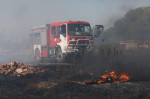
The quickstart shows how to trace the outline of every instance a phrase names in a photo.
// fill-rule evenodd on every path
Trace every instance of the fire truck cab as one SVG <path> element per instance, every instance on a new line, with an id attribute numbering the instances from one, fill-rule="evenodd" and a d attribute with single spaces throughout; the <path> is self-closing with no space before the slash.
<path id="1" fill-rule="evenodd" d="M 34 58 L 35 56 L 36 60 L 41 61 L 42 59 L 49 58 L 56 58 L 57 61 L 63 61 L 65 56 L 70 53 L 77 52 L 82 49 L 82 50 L 86 50 L 91 48 L 94 44 L 94 36 L 91 28 L 89 23 L 88 22 L 80 21 L 66 21 L 64 22 L 60 22 L 36 26 L 35 25 L 31 31 L 31 36 Z M 97 29 L 103 29 L 103 26 L 101 25 L 97 25 Z M 100 32 L 102 32 L 101 30 Z"/>

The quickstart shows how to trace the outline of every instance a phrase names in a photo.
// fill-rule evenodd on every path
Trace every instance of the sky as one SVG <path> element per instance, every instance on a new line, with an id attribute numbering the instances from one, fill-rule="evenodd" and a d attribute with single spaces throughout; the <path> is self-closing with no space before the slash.
<path id="1" fill-rule="evenodd" d="M 91 23 L 91 26 L 98 24 L 103 24 L 106 29 L 112 26 L 113 26 L 114 22 L 125 15 L 129 10 L 144 6 L 150 6 L 150 0 L 0 0 L 0 13 L 1 11 L 0 20 L 0 36 L 9 34 L 10 36 L 16 34 L 26 34 L 34 25 L 47 24 L 54 22 L 66 21 L 70 20 L 79 21 L 86 21 Z"/>

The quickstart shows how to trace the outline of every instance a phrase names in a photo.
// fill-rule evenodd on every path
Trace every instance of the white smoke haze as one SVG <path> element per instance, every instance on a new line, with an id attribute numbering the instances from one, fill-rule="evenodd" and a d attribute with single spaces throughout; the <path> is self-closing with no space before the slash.
<path id="1" fill-rule="evenodd" d="M 0 22 L 1 28 L 0 32 L 5 31 L 5 33 L 26 33 L 33 25 L 49 23 L 54 22 L 72 20 L 82 20 L 90 22 L 93 25 L 98 24 L 102 24 L 106 25 L 106 29 L 108 23 L 111 24 L 116 20 L 121 17 L 123 17 L 128 10 L 142 6 L 146 6 L 150 5 L 150 1 L 148 0 L 113 0 L 113 2 L 110 0 L 83 0 L 56 0 L 11 0 L 13 1 L 7 0 L 0 0 L 1 1 L 0 6 L 1 15 Z M 114 21 L 112 21 L 113 18 Z"/>
<path id="2" fill-rule="evenodd" d="M 0 20 L 0 50 L 17 50 L 21 49 L 22 50 L 26 48 L 24 47 L 19 45 L 22 45 L 17 43 L 21 42 L 20 43 L 24 42 L 24 45 L 28 45 L 28 44 L 27 40 L 29 36 L 28 31 L 35 25 L 50 23 L 55 22 L 71 20 L 77 20 L 86 21 L 90 22 L 92 26 L 96 24 L 102 24 L 105 26 L 105 30 L 106 29 L 112 26 L 113 26 L 114 22 L 122 17 L 130 10 L 138 7 L 145 6 L 150 6 L 150 1 L 148 0 L 96 0 L 0 0 L 0 13 L 1 11 Z M 27 46 L 26 51 L 28 48 Z M 15 46 L 14 48 L 12 47 Z M 0 59 L 1 61 L 1 56 Z"/>

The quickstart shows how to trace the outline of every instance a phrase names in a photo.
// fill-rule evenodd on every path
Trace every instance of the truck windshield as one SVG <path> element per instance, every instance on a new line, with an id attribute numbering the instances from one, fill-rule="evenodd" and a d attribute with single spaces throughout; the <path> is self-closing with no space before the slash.
<path id="1" fill-rule="evenodd" d="M 89 24 L 68 24 L 68 34 L 71 35 L 92 35 L 92 33 L 91 28 Z"/>

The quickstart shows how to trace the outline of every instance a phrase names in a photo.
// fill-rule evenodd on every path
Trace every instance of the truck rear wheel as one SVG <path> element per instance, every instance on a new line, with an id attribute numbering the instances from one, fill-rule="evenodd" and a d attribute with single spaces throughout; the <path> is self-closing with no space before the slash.
<path id="1" fill-rule="evenodd" d="M 40 57 L 40 53 L 39 49 L 36 49 L 35 52 L 35 58 L 37 62 L 42 62 L 42 58 Z"/>
<path id="2" fill-rule="evenodd" d="M 56 50 L 56 61 L 59 63 L 65 62 L 65 54 L 63 54 L 60 47 L 57 47 Z"/>

